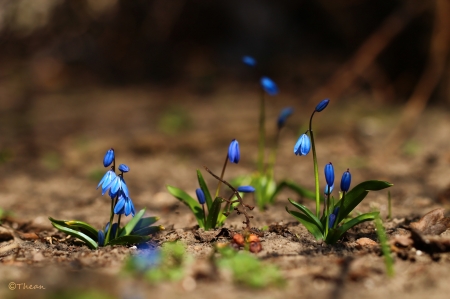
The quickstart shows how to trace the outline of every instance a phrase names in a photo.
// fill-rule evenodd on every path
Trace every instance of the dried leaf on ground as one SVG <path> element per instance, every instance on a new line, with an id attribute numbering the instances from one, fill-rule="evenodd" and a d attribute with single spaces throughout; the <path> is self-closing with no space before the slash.
<path id="1" fill-rule="evenodd" d="M 419 232 L 423 235 L 438 235 L 450 228 L 450 217 L 444 217 L 444 208 L 439 208 L 429 212 L 422 217 L 419 221 L 411 223 L 410 226 L 413 229 Z"/>

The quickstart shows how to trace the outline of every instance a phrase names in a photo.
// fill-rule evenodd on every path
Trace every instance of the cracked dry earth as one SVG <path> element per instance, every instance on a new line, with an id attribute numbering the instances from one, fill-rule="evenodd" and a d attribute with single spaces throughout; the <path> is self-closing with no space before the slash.
<path id="1" fill-rule="evenodd" d="M 373 222 L 366 222 L 349 231 L 341 242 L 333 246 L 318 242 L 285 211 L 288 196 L 312 208 L 315 204 L 285 189 L 277 198 L 276 204 L 265 211 L 253 210 L 251 226 L 257 228 L 268 227 L 261 238 L 263 250 L 256 255 L 262 262 L 277 265 L 288 282 L 280 288 L 252 289 L 234 284 L 229 275 L 214 276 L 208 261 L 215 241 L 228 242 L 233 233 L 242 231 L 242 215 L 231 215 L 223 229 L 206 232 L 195 227 L 195 220 L 186 207 L 170 196 L 164 187 L 169 184 L 188 191 L 192 196 L 197 186 L 195 171 L 205 165 L 218 173 L 230 139 L 238 138 L 241 148 L 241 163 L 227 167 L 226 179 L 254 172 L 257 146 L 257 97 L 238 88 L 223 90 L 207 97 L 194 95 L 188 92 L 135 87 L 112 90 L 90 90 L 40 95 L 27 113 L 32 120 L 32 130 L 11 121 L 16 118 L 13 113 L 4 118 L 0 140 L 1 146 L 14 154 L 0 165 L 0 208 L 12 212 L 4 219 L 0 232 L 0 298 L 73 298 L 79 292 L 95 290 L 108 298 L 248 298 L 256 296 L 265 298 L 449 298 L 450 253 L 447 249 L 450 230 L 434 232 L 434 236 L 419 234 L 420 242 L 410 237 L 411 223 L 416 222 L 427 212 L 444 207 L 443 217 L 449 214 L 450 198 L 450 139 L 450 122 L 445 107 L 430 108 L 422 117 L 420 125 L 399 151 L 388 155 L 384 138 L 395 125 L 399 108 L 371 102 L 362 97 L 333 102 L 314 119 L 320 170 L 328 162 L 333 161 L 337 175 L 350 167 L 353 184 L 369 179 L 392 181 L 393 218 L 384 222 L 393 252 L 395 277 L 387 277 Z M 196 261 L 188 266 L 186 278 L 181 281 L 151 285 L 141 278 L 123 274 L 124 259 L 137 252 L 135 248 L 119 246 L 89 250 L 83 243 L 55 230 L 46 217 L 83 220 L 99 228 L 108 221 L 109 201 L 96 189 L 98 173 L 104 172 L 101 162 L 105 151 L 111 147 L 115 148 L 118 163 L 125 163 L 132 169 L 127 175 L 127 183 L 137 210 L 147 206 L 147 214 L 162 217 L 158 224 L 167 228 L 153 239 L 157 244 L 177 240 L 183 242 Z M 292 154 L 292 148 L 309 115 L 298 99 L 287 96 L 268 101 L 268 121 L 275 122 L 279 110 L 285 106 L 293 106 L 296 111 L 281 136 L 275 174 L 278 179 L 289 178 L 310 189 L 314 188 L 312 157 L 297 157 Z M 387 215 L 387 190 L 369 193 L 368 197 L 356 208 L 357 213 L 379 209 L 384 220 Z M 182 125 L 169 132 L 165 127 L 165 119 L 175 115 L 183 120 Z M 11 282 L 41 287 L 36 289 L 7 289 Z M 211 187 L 217 182 L 204 171 L 204 177 Z M 243 199 L 253 205 L 253 198 L 249 195 Z M 269 136 L 274 133 L 274 127 L 267 125 Z M 439 244 L 432 248 L 425 244 Z"/>

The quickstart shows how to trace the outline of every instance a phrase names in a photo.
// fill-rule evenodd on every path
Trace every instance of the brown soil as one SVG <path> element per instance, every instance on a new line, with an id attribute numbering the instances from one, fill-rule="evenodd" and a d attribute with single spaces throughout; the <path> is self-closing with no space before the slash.
<path id="1" fill-rule="evenodd" d="M 22 111 L 3 114 L 0 148 L 7 159 L 0 167 L 3 174 L 0 180 L 0 207 L 12 213 L 2 225 L 15 234 L 15 240 L 1 240 L 0 298 L 65 298 L 77 291 L 98 290 L 113 297 L 128 298 L 249 298 L 255 296 L 262 298 L 449 298 L 450 252 L 429 254 L 412 249 L 395 257 L 395 277 L 388 278 L 379 249 L 364 237 L 378 242 L 373 222 L 364 223 L 351 230 L 342 241 L 333 246 L 318 242 L 284 210 L 289 196 L 313 208 L 313 202 L 286 191 L 278 196 L 276 204 L 265 211 L 253 210 L 252 227 L 276 226 L 261 237 L 263 249 L 257 256 L 265 262 L 278 265 L 287 281 L 285 287 L 255 290 L 236 285 L 228 278 L 195 275 L 207 262 L 214 246 L 209 240 L 219 231 L 209 232 L 195 229 L 195 219 L 185 206 L 167 193 L 165 186 L 169 184 L 186 190 L 193 195 L 197 185 L 195 171 L 205 165 L 219 173 L 230 139 L 237 138 L 241 146 L 241 163 L 227 168 L 226 179 L 254 172 L 257 147 L 257 96 L 234 86 L 209 96 L 199 96 L 186 92 L 136 87 L 132 88 L 53 93 L 36 97 L 23 118 Z M 389 237 L 407 234 L 410 222 L 418 219 L 427 212 L 440 207 L 448 208 L 450 201 L 448 194 L 450 149 L 450 121 L 444 109 L 429 109 L 423 116 L 420 124 L 401 150 L 394 154 L 387 154 L 389 145 L 383 143 L 396 121 L 400 109 L 370 102 L 356 96 L 342 103 L 333 100 L 328 108 L 314 117 L 320 170 L 330 160 L 334 164 L 337 178 L 349 167 L 352 173 L 352 185 L 367 179 L 378 179 L 392 182 L 393 219 L 384 222 Z M 160 216 L 159 224 L 167 228 L 154 239 L 159 243 L 175 239 L 183 242 L 196 261 L 185 280 L 155 286 L 138 277 L 122 275 L 123 261 L 137 249 L 119 246 L 90 251 L 83 243 L 54 230 L 47 218 L 83 220 L 99 228 L 108 221 L 109 199 L 96 190 L 98 173 L 103 173 L 102 160 L 104 152 L 111 147 L 115 148 L 118 163 L 125 163 L 132 169 L 127 175 L 127 183 L 137 210 L 147 207 L 148 214 Z M 306 108 L 295 97 L 280 96 L 268 100 L 268 124 L 274 123 L 280 108 L 290 105 L 297 109 L 281 137 L 276 172 L 277 179 L 289 178 L 313 190 L 312 156 L 298 157 L 291 153 L 301 125 L 303 131 L 312 107 Z M 379 209 L 384 220 L 387 214 L 387 190 L 371 193 L 356 209 L 359 213 Z M 224 226 L 235 233 L 242 229 L 243 215 L 231 215 Z M 26 290 L 8 290 L 9 282 L 41 286 L 46 289 Z M 3 112 L 15 105 L 4 100 L 1 107 Z M 215 186 L 216 181 L 204 171 L 208 185 Z M 169 126 L 173 118 L 182 120 L 178 127 Z M 272 125 L 267 125 L 269 135 L 275 131 Z M 251 205 L 252 196 L 244 198 Z"/>

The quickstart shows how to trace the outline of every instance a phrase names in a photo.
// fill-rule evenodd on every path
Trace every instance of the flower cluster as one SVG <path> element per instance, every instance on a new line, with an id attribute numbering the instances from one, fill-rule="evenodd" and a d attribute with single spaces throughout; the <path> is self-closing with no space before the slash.
<path id="1" fill-rule="evenodd" d="M 121 215 L 119 214 L 124 214 L 127 216 L 131 214 L 133 217 L 135 214 L 135 209 L 132 201 L 129 195 L 128 188 L 125 181 L 123 177 L 124 173 L 129 172 L 129 167 L 124 164 L 120 164 L 118 168 L 120 172 L 117 176 L 115 170 L 115 158 L 114 149 L 110 148 L 106 153 L 104 157 L 103 163 L 104 167 L 112 166 L 105 174 L 99 183 L 97 189 L 101 186 L 102 188 L 102 196 L 109 190 L 108 194 L 112 200 L 116 200 L 116 203 L 114 207 L 114 214 Z"/>

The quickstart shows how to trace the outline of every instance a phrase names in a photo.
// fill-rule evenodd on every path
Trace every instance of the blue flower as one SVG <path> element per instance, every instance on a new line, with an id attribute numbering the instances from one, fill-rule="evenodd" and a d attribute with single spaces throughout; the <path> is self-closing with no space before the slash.
<path id="1" fill-rule="evenodd" d="M 128 166 L 124 164 L 120 164 L 118 168 L 119 170 L 120 171 L 124 173 L 128 172 L 129 171 L 129 167 Z"/>
<path id="2" fill-rule="evenodd" d="M 351 182 L 351 175 L 349 171 L 349 169 L 347 169 L 347 171 L 343 173 L 343 174 L 340 185 L 341 191 L 346 192 L 349 190 Z"/>
<path id="3" fill-rule="evenodd" d="M 119 199 L 114 209 L 114 214 L 120 215 L 118 214 L 124 214 L 127 216 L 131 214 L 132 214 L 133 218 L 135 214 L 135 209 L 131 199 L 127 196 L 125 196 L 122 192 L 119 196 Z"/>
<path id="4" fill-rule="evenodd" d="M 109 194 L 112 199 L 122 191 L 127 198 L 129 195 L 128 189 L 125 181 L 121 175 L 117 175 L 114 180 L 112 180 L 108 186 L 106 186 L 105 190 L 110 189 L 110 193 Z M 104 195 L 104 193 L 101 194 Z"/>
<path id="5" fill-rule="evenodd" d="M 279 91 L 277 86 L 274 81 L 267 77 L 262 77 L 260 81 L 261 85 L 265 92 L 266 92 L 271 96 L 277 95 Z"/>
<path id="6" fill-rule="evenodd" d="M 331 228 L 333 227 L 336 217 L 336 215 L 332 214 L 330 214 L 329 217 L 329 226 L 327 227 Z"/>
<path id="7" fill-rule="evenodd" d="M 255 192 L 255 188 L 251 186 L 241 186 L 237 188 L 237 191 L 240 192 L 247 193 L 251 193 Z"/>
<path id="8" fill-rule="evenodd" d="M 242 62 L 247 65 L 252 67 L 256 66 L 257 62 L 256 61 L 253 57 L 249 56 L 243 56 L 242 58 Z"/>
<path id="9" fill-rule="evenodd" d="M 104 244 L 105 239 L 105 235 L 103 231 L 101 230 L 99 230 L 98 233 L 98 242 L 99 246 L 103 246 Z"/>
<path id="10" fill-rule="evenodd" d="M 206 201 L 205 196 L 205 195 L 202 189 L 198 188 L 196 189 L 196 193 L 198 201 L 201 205 L 205 204 Z"/>
<path id="11" fill-rule="evenodd" d="M 282 128 L 284 125 L 287 119 L 293 112 L 293 108 L 291 107 L 287 107 L 283 109 L 282 109 L 279 115 L 277 123 L 278 129 Z"/>
<path id="12" fill-rule="evenodd" d="M 299 138 L 294 147 L 294 151 L 295 155 L 301 155 L 299 156 L 307 155 L 309 152 L 311 148 L 311 143 L 309 138 L 308 135 L 304 134 L 302 134 Z"/>
<path id="13" fill-rule="evenodd" d="M 162 256 L 160 251 L 156 248 L 151 248 L 153 249 L 146 249 L 145 251 L 141 251 L 136 255 L 132 257 L 132 263 L 136 270 L 142 272 L 144 272 L 150 269 L 158 266 L 161 262 Z"/>
<path id="14" fill-rule="evenodd" d="M 110 240 L 113 239 L 116 233 L 118 225 L 118 223 L 113 223 L 111 230 L 110 236 Z M 105 236 L 107 235 L 109 228 L 110 224 L 109 221 L 106 225 L 104 232 L 105 230 Z"/>
<path id="15" fill-rule="evenodd" d="M 116 179 L 117 175 L 111 170 L 107 171 L 99 183 L 97 187 L 97 190 L 101 185 L 102 187 L 102 195 L 104 195 L 110 186 L 111 182 Z"/>
<path id="16" fill-rule="evenodd" d="M 328 185 L 329 187 L 328 183 L 325 187 L 324 192 L 325 195 L 330 195 L 334 188 L 334 184 L 332 185 L 328 193 Z"/>
<path id="17" fill-rule="evenodd" d="M 115 149 L 111 148 L 106 153 L 104 157 L 103 162 L 104 167 L 107 167 L 111 165 L 114 160 L 115 156 L 114 154 L 114 150 Z"/>
<path id="18" fill-rule="evenodd" d="M 334 178 L 335 180 L 334 173 L 334 169 L 332 164 L 331 162 L 327 164 L 324 169 L 326 181 L 329 186 L 333 186 L 334 184 Z"/>
<path id="19" fill-rule="evenodd" d="M 325 99 L 323 100 L 316 106 L 315 110 L 316 112 L 320 112 L 326 108 L 329 103 L 330 100 L 329 99 Z"/>
<path id="20" fill-rule="evenodd" d="M 233 139 L 230 144 L 229 147 L 228 152 L 228 156 L 231 163 L 238 163 L 240 159 L 240 155 L 239 144 L 237 140 L 235 139 Z"/>

